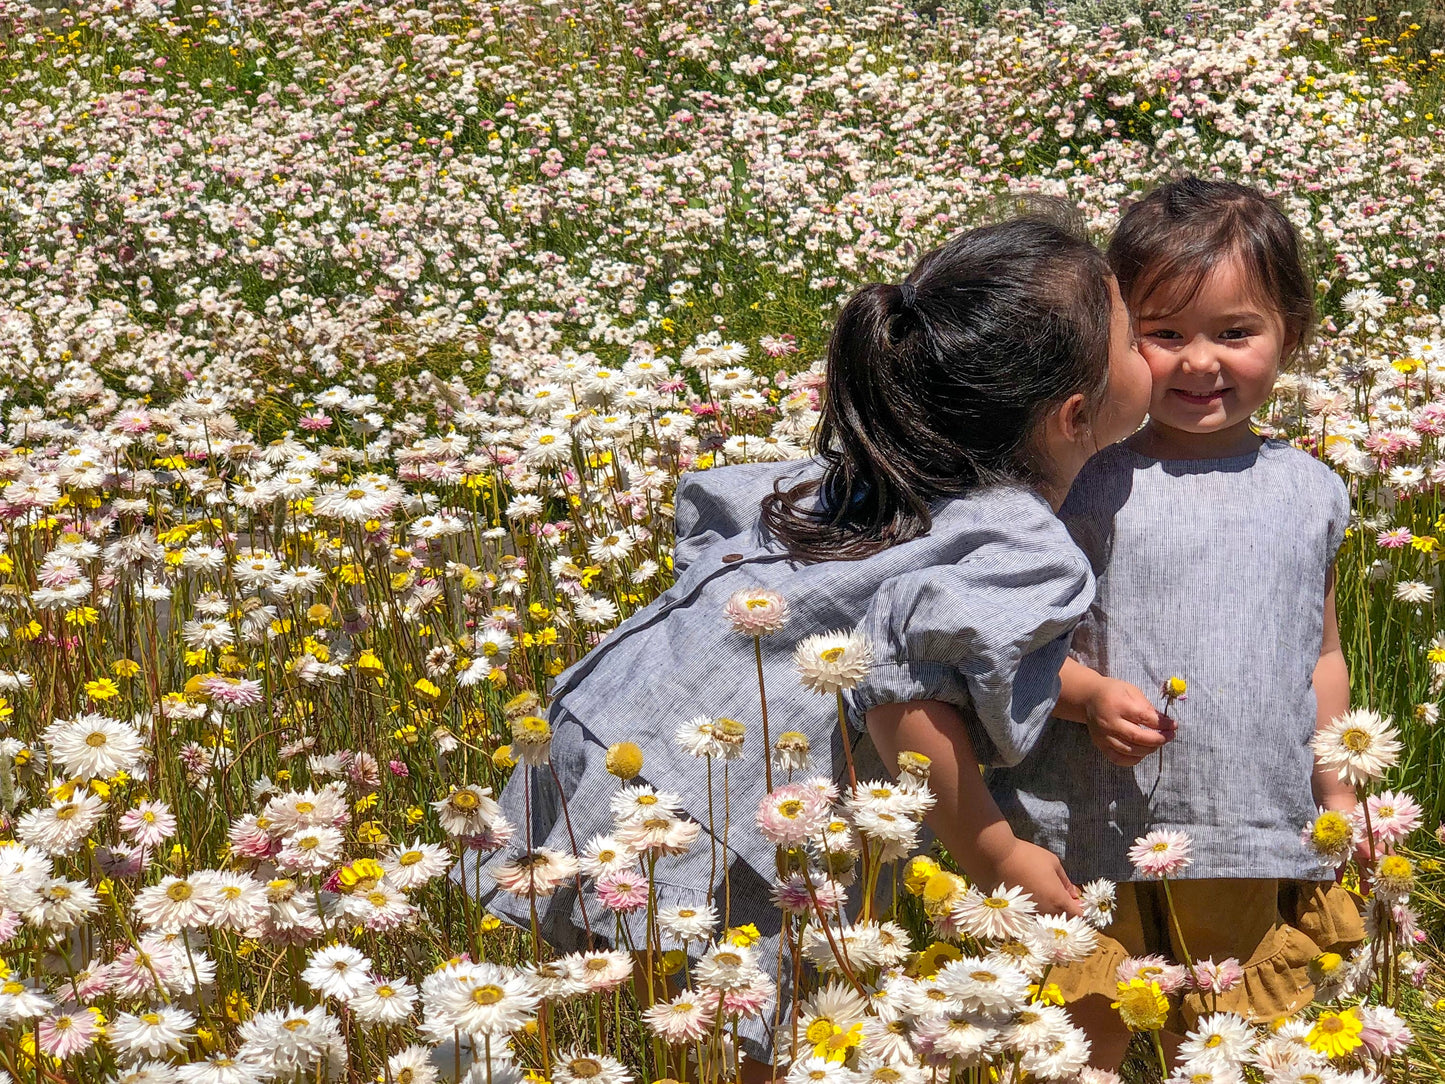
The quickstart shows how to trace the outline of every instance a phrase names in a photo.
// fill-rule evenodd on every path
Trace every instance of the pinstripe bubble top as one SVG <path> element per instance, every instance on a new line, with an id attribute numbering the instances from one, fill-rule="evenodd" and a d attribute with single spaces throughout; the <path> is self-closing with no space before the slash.
<path id="1" fill-rule="evenodd" d="M 1350 511 L 1346 487 L 1331 468 L 1285 443 L 1269 439 L 1254 453 L 1214 461 L 1150 459 L 1121 443 L 1096 454 L 1079 474 L 1059 515 L 1089 558 L 1099 581 L 1095 601 L 1074 635 L 1073 653 L 1080 661 L 1109 676 L 1132 682 L 1162 707 L 1161 684 L 1173 675 L 1186 679 L 1188 696 L 1170 709 L 1179 727 L 1174 741 L 1132 769 L 1115 766 L 1093 747 L 1085 725 L 1054 719 L 1036 750 L 1019 765 L 991 773 L 990 786 L 1015 831 L 1057 853 L 1071 878 L 1135 879 L 1126 852 L 1136 837 L 1153 828 L 1183 829 L 1193 837 L 1193 860 L 1184 877 L 1326 879 L 1331 875 L 1302 844 L 1301 830 L 1315 815 L 1311 784 L 1316 706 L 1312 677 L 1321 649 L 1326 578 L 1343 539 Z"/>
<path id="2" fill-rule="evenodd" d="M 674 731 L 675 725 L 697 714 L 734 717 L 752 726 L 759 709 L 752 641 L 732 632 L 723 614 L 724 603 L 739 588 L 770 587 L 786 597 L 791 617 L 784 629 L 762 641 L 771 731 L 804 730 L 820 755 L 836 726 L 836 704 L 802 688 L 791 660 L 796 643 L 810 634 L 862 625 L 878 661 L 855 702 L 857 715 L 886 695 L 933 696 L 967 708 L 983 761 L 1017 763 L 1036 738 L 1057 695 L 1058 675 L 1070 631 L 1092 598 L 1093 580 L 1087 564 L 1042 496 L 1024 487 L 990 487 L 936 506 L 930 533 L 857 561 L 798 562 L 759 529 L 759 504 L 779 480 L 785 488 L 821 472 L 816 462 L 804 463 L 732 466 L 685 477 L 677 493 L 676 585 L 625 623 L 557 681 L 553 702 L 606 741 Z M 754 803 L 762 794 L 760 772 L 757 791 L 743 798 Z"/>
<path id="3" fill-rule="evenodd" d="M 1019 762 L 1046 724 L 1058 693 L 1058 673 L 1068 648 L 1068 635 L 1092 598 L 1094 576 L 1045 499 L 1025 487 L 993 486 L 936 505 L 929 533 L 861 560 L 799 563 L 760 531 L 760 501 L 775 488 L 821 477 L 819 462 L 727 466 L 683 477 L 677 491 L 676 583 L 557 678 L 552 696 L 553 760 L 570 801 L 571 835 L 579 844 L 612 826 L 607 804 L 613 784 L 601 765 L 608 744 L 636 740 L 646 756 L 640 780 L 681 795 L 687 814 L 708 824 L 708 765 L 684 752 L 673 739 L 678 726 L 697 716 L 730 717 L 747 725 L 743 759 L 731 766 L 731 802 L 741 827 L 729 836 L 730 858 L 755 869 L 761 890 L 756 922 L 777 924 L 765 894 L 774 868 L 774 850 L 752 827 L 753 814 L 766 791 L 754 642 L 732 630 L 724 614 L 724 604 L 738 589 L 775 589 L 787 599 L 790 618 L 780 631 L 761 640 L 771 737 L 795 729 L 810 738 L 813 770 L 836 776 L 843 763 L 835 699 L 804 690 L 791 660 L 797 643 L 813 633 L 863 626 L 878 660 L 853 701 L 855 726 L 870 705 L 888 699 L 939 698 L 962 708 L 981 760 L 999 765 Z M 531 843 L 570 850 L 569 834 L 548 794 L 552 781 L 537 779 L 529 805 L 523 795 L 526 769 L 518 768 L 501 798 L 504 808 L 518 825 L 529 824 Z M 659 865 L 658 880 L 697 895 L 706 886 L 711 864 L 707 847 Z"/>

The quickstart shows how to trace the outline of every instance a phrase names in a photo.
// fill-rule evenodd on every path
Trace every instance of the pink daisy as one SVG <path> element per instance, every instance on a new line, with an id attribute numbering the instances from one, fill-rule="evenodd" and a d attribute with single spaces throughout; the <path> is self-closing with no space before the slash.
<path id="1" fill-rule="evenodd" d="M 1377 543 L 1381 548 L 1394 549 L 1403 548 L 1411 543 L 1413 537 L 1408 528 L 1397 528 L 1386 532 L 1380 532 L 1377 536 Z"/>
<path id="2" fill-rule="evenodd" d="M 135 809 L 127 811 L 119 819 L 119 829 L 133 841 L 143 847 L 154 849 L 175 833 L 177 821 L 165 802 L 147 800 L 139 803 Z"/>
<path id="3" fill-rule="evenodd" d="M 88 1010 L 78 1009 L 76 1011 L 55 1013 L 42 1018 L 37 1025 L 38 1046 L 42 1053 L 58 1059 L 65 1059 L 88 1048 L 95 1039 L 97 1029 L 94 1016 Z"/>
<path id="4" fill-rule="evenodd" d="M 1423 810 L 1408 793 L 1385 791 L 1367 798 L 1370 827 L 1377 844 L 1390 848 L 1403 841 L 1423 823 Z M 1358 806 L 1355 811 L 1356 822 L 1363 834 L 1364 818 Z"/>
<path id="5" fill-rule="evenodd" d="M 723 1011 L 726 1016 L 738 1015 L 744 1017 L 759 1015 L 773 999 L 774 987 L 771 980 L 764 978 L 747 987 L 728 991 L 723 994 Z"/>
<path id="6" fill-rule="evenodd" d="M 804 784 L 788 784 L 774 790 L 760 801 L 757 813 L 757 823 L 761 834 L 776 845 L 787 847 L 799 846 L 804 843 L 822 827 L 828 815 L 828 804 L 819 790 Z"/>
<path id="7" fill-rule="evenodd" d="M 1238 959 L 1231 957 L 1219 962 L 1208 960 L 1198 962 L 1195 966 L 1192 978 L 1194 987 L 1199 990 L 1220 994 L 1235 988 L 1243 981 L 1244 971 Z"/>
<path id="8" fill-rule="evenodd" d="M 816 912 L 803 875 L 795 872 L 784 882 L 775 882 L 772 892 L 772 898 L 776 906 L 790 915 L 811 915 Z M 824 879 L 814 883 L 813 892 L 817 899 L 817 907 L 826 914 L 836 913 L 845 897 L 845 890 L 834 880 Z"/>
<path id="9" fill-rule="evenodd" d="M 1128 854 L 1129 859 L 1139 873 L 1148 878 L 1161 878 L 1176 875 L 1192 862 L 1190 854 L 1192 842 L 1188 834 L 1177 830 L 1157 829 L 1137 839 Z"/>
<path id="10" fill-rule="evenodd" d="M 787 604 L 783 596 L 774 591 L 759 588 L 736 591 L 729 599 L 724 608 L 724 612 L 736 632 L 749 637 L 760 637 L 775 632 L 785 624 L 789 616 Z"/>
<path id="11" fill-rule="evenodd" d="M 610 910 L 619 913 L 627 913 L 639 910 L 647 905 L 648 889 L 646 880 L 626 872 L 618 872 L 598 879 L 596 883 L 596 891 L 599 901 Z"/>

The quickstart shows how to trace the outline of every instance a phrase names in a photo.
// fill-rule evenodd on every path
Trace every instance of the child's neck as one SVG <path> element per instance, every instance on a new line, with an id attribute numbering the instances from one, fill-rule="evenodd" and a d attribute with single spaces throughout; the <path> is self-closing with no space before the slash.
<path id="1" fill-rule="evenodd" d="M 1142 428 L 1124 442 L 1136 452 L 1152 458 L 1164 460 L 1219 459 L 1245 455 L 1257 450 L 1262 445 L 1262 439 L 1254 433 L 1247 420 L 1225 429 L 1207 433 L 1194 433 L 1174 428 L 1151 419 Z"/>

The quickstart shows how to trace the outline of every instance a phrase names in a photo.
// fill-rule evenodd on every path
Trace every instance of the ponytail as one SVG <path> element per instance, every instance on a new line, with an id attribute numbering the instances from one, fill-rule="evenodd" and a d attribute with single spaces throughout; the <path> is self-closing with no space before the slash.
<path id="1" fill-rule="evenodd" d="M 830 336 L 822 413 L 816 436 L 824 477 L 768 496 L 761 507 L 763 527 L 802 560 L 857 560 L 928 532 L 933 503 L 986 484 L 1037 482 L 1042 476 L 1030 438 L 1049 405 L 1081 390 L 1101 401 L 1107 376 L 1111 303 L 1108 268 L 1102 255 L 1083 239 L 1051 221 L 1031 216 L 963 234 L 925 255 L 904 283 L 867 285 L 849 297 Z"/>

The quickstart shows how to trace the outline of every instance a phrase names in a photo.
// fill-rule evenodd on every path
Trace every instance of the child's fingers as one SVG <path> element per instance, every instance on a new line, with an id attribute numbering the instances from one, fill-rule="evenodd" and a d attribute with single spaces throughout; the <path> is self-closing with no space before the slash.
<path id="1" fill-rule="evenodd" d="M 1130 747 L 1123 743 L 1115 740 L 1107 744 L 1102 750 L 1109 761 L 1121 767 L 1133 767 L 1145 759 L 1142 753 L 1132 751 Z"/>
<path id="2" fill-rule="evenodd" d="M 1169 742 L 1172 736 L 1143 726 L 1121 721 L 1114 729 L 1112 736 L 1131 746 L 1131 752 L 1142 754 L 1156 750 Z"/>

